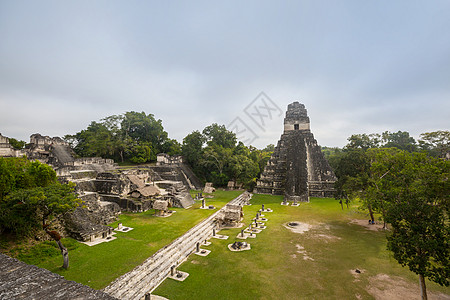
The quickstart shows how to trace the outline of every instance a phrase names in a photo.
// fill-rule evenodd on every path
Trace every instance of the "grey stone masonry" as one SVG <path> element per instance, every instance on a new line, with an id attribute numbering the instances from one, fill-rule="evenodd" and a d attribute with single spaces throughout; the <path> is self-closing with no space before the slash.
<path id="1" fill-rule="evenodd" d="M 147 294 L 154 290 L 170 274 L 172 266 L 178 267 L 190 254 L 195 253 L 197 243 L 202 243 L 211 236 L 217 227 L 216 217 L 221 211 L 221 209 L 188 231 L 182 236 L 178 238 L 168 245 L 162 248 L 136 268 L 118 278 L 103 290 L 114 297 L 121 299 L 142 299 Z M 252 195 L 247 192 L 245 192 L 228 203 L 234 205 L 244 205 Z"/>
<path id="2" fill-rule="evenodd" d="M 116 298 L 105 293 L 72 281 L 68 281 L 61 276 L 44 269 L 31 265 L 29 265 L 0 253 L 0 299 L 4 300 L 23 299 L 96 299 L 112 300 Z"/>
<path id="3" fill-rule="evenodd" d="M 333 197 L 334 189 L 334 184 L 336 178 L 332 170 L 310 130 L 310 121 L 304 105 L 297 102 L 289 103 L 284 122 L 284 131 L 274 150 L 274 151 L 258 181 L 257 182 L 256 193 L 266 194 L 285 195 L 285 201 L 294 202 L 308 202 L 310 197 Z"/>

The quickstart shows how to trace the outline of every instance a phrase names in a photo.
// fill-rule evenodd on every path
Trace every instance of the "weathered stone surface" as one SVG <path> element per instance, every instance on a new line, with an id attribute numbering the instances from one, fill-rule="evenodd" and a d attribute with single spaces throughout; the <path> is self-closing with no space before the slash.
<path id="1" fill-rule="evenodd" d="M 215 192 L 215 188 L 212 185 L 212 183 L 208 182 L 206 183 L 205 184 L 205 188 L 204 186 L 203 192 L 207 193 L 211 193 Z"/>
<path id="2" fill-rule="evenodd" d="M 256 193 L 281 195 L 285 195 L 285 201 L 297 202 L 302 201 L 309 201 L 309 197 L 332 197 L 334 192 L 334 184 L 336 178 L 331 168 L 322 153 L 313 135 L 310 131 L 309 117 L 303 104 L 296 102 L 289 104 L 284 123 L 284 132 L 281 137 L 259 180 L 257 182 Z"/>
<path id="3" fill-rule="evenodd" d="M 5 300 L 22 299 L 99 299 L 112 300 L 116 298 L 101 291 L 95 290 L 91 288 L 75 282 L 67 280 L 63 277 L 59 275 L 32 265 L 28 265 L 15 259 L 0 253 L 0 299 Z"/>
<path id="4" fill-rule="evenodd" d="M 94 193 L 89 193 L 80 197 L 83 201 L 82 206 L 79 207 L 73 212 L 64 216 L 64 221 L 66 232 L 75 239 L 83 241 L 90 241 L 101 237 L 105 234 L 109 234 L 112 232 L 112 228 L 106 225 L 116 220 L 121 211 L 119 205 L 115 203 L 99 201 L 98 198 L 98 194 Z"/>
<path id="5" fill-rule="evenodd" d="M 227 204 L 224 208 L 220 210 L 219 214 L 217 216 L 218 223 L 220 227 L 232 227 L 238 225 L 242 220 L 244 215 L 243 213 L 242 202 L 239 206 L 239 204 Z"/>

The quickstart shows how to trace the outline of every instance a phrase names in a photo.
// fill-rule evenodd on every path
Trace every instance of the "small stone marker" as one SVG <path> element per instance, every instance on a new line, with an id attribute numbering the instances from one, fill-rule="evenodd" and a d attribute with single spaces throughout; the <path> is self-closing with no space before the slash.
<path id="1" fill-rule="evenodd" d="M 201 243 L 197 242 L 196 247 L 196 252 L 200 252 L 200 244 Z"/>
<path id="2" fill-rule="evenodd" d="M 122 229 L 122 223 L 118 223 L 118 225 L 117 229 L 120 230 Z"/>
<path id="3" fill-rule="evenodd" d="M 176 269 L 175 271 L 176 266 L 174 265 L 172 265 L 171 268 L 171 274 L 170 272 L 171 276 L 174 276 L 175 274 Z"/>

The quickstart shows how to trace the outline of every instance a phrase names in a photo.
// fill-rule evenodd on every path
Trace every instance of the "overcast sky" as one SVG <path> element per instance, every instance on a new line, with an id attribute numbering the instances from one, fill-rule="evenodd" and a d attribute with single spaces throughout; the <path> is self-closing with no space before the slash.
<path id="1" fill-rule="evenodd" d="M 416 138 L 423 132 L 450 129 L 450 1 L 316 1 L 186 1 L 178 3 L 170 1 L 29 1 L 1 0 L 0 5 L 0 134 L 28 141 L 32 133 L 54 136 L 73 134 L 87 127 L 91 121 L 128 111 L 146 111 L 161 120 L 170 137 L 181 141 L 189 133 L 215 123 L 227 125 L 238 117 L 259 137 L 252 144 L 260 148 L 270 143 L 276 143 L 282 132 L 283 117 L 274 112 L 261 127 L 256 125 L 244 111 L 263 92 L 285 113 L 288 104 L 296 100 L 306 105 L 311 122 L 311 129 L 320 146 L 344 146 L 351 134 L 390 131 L 408 131 Z"/>

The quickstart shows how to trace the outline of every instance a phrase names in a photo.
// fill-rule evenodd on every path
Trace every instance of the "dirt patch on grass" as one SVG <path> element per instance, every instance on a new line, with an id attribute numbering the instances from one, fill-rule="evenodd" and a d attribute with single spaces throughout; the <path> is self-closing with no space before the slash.
<path id="1" fill-rule="evenodd" d="M 310 224 L 297 221 L 290 221 L 292 222 L 285 223 L 283 226 L 293 232 L 302 234 L 308 231 L 313 230 L 318 230 L 320 231 L 325 230 L 327 231 L 331 229 L 329 225 L 321 223 L 317 225 L 312 225 Z M 328 234 L 320 233 L 312 235 L 316 238 L 322 240 L 325 242 L 342 239 L 339 237 Z"/>
<path id="2" fill-rule="evenodd" d="M 354 277 L 355 279 L 354 278 L 353 282 L 359 282 L 360 280 L 359 278 L 360 274 L 365 273 L 365 270 L 364 269 L 360 269 L 356 268 L 357 269 L 351 269 L 350 272 Z"/>
<path id="3" fill-rule="evenodd" d="M 391 276 L 384 274 L 379 274 L 369 278 L 369 285 L 367 291 L 377 300 L 385 300 L 416 299 L 420 299 L 420 295 L 419 284 L 414 284 L 410 283 L 399 277 Z M 441 293 L 436 293 L 428 292 L 428 299 L 433 300 L 450 300 L 450 295 L 446 295 Z"/>
<path id="4" fill-rule="evenodd" d="M 366 220 L 352 219 L 350 222 L 350 224 L 356 224 L 364 227 L 369 230 L 376 231 L 383 230 L 383 224 L 377 224 L 379 223 L 374 224 L 370 224 L 369 225 L 368 220 Z"/>
<path id="5" fill-rule="evenodd" d="M 309 260 L 314 261 L 314 259 L 307 255 L 307 253 L 303 246 L 302 246 L 298 244 L 295 245 L 297 249 L 296 253 L 301 254 L 303 259 L 305 260 Z M 296 254 L 293 254 L 293 256 L 297 257 Z"/>
<path id="6" fill-rule="evenodd" d="M 299 233 L 301 234 L 305 232 L 310 230 L 312 227 L 312 225 L 305 223 L 304 223 L 297 221 L 292 221 L 282 225 L 286 228 L 290 230 L 295 233 Z"/>
<path id="7" fill-rule="evenodd" d="M 317 238 L 323 240 L 327 242 L 330 241 L 340 240 L 341 238 L 336 236 L 325 234 L 318 234 L 314 236 Z"/>
<path id="8" fill-rule="evenodd" d="M 195 260 L 192 260 L 191 263 L 194 264 L 200 264 L 200 262 Z"/>

